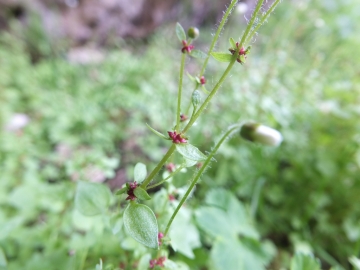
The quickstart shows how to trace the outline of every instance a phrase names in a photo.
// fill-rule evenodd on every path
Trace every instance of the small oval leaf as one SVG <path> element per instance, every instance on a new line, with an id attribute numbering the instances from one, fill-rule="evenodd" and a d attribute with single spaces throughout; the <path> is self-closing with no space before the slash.
<path id="1" fill-rule="evenodd" d="M 207 56 L 207 54 L 200 50 L 192 50 L 190 54 L 192 57 L 201 59 L 205 59 Z"/>
<path id="2" fill-rule="evenodd" d="M 220 62 L 230 62 L 232 59 L 233 55 L 228 53 L 214 52 L 212 52 L 211 55 L 216 60 Z"/>
<path id="3" fill-rule="evenodd" d="M 136 187 L 138 188 L 134 189 L 134 193 L 137 198 L 141 200 L 150 200 L 151 198 L 147 192 L 146 191 L 146 190 L 140 187 Z"/>
<path id="4" fill-rule="evenodd" d="M 176 34 L 178 38 L 180 41 L 181 43 L 184 40 L 186 40 L 186 34 L 183 28 L 180 23 L 177 22 L 176 27 Z"/>
<path id="5" fill-rule="evenodd" d="M 124 187 L 119 190 L 115 192 L 115 195 L 121 195 L 127 192 L 128 188 L 126 185 L 125 187 Z"/>
<path id="6" fill-rule="evenodd" d="M 146 178 L 147 172 L 146 165 L 142 163 L 138 163 L 135 165 L 134 172 L 134 181 L 141 183 Z"/>
<path id="7" fill-rule="evenodd" d="M 151 248 L 158 249 L 158 228 L 157 221 L 155 215 L 151 209 L 147 206 L 142 204 L 138 204 L 134 202 L 131 202 L 126 209 L 123 216 L 124 224 L 126 230 L 130 236 L 140 243 L 146 246 Z"/>
<path id="8" fill-rule="evenodd" d="M 185 158 L 184 159 L 184 163 L 183 161 L 182 166 L 187 167 L 191 167 L 197 164 L 197 161 L 196 160 L 192 160 Z"/>
<path id="9" fill-rule="evenodd" d="M 236 43 L 233 38 L 230 38 L 229 41 L 231 48 L 235 49 L 236 47 Z"/>
<path id="10" fill-rule="evenodd" d="M 97 215 L 102 213 L 106 211 L 109 205 L 111 197 L 111 193 L 108 187 L 102 184 L 79 181 L 77 187 L 75 198 L 75 206 L 78 211 L 85 215 L 90 216 Z"/>
<path id="11" fill-rule="evenodd" d="M 207 159 L 207 156 L 201 152 L 198 148 L 188 143 L 186 144 L 176 144 L 177 151 L 185 158 L 188 159 L 195 161 L 203 161 Z"/>

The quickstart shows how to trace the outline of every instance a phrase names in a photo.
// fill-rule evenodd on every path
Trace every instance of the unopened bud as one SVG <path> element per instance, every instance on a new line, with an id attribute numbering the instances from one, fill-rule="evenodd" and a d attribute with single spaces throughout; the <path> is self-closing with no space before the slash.
<path id="1" fill-rule="evenodd" d="M 192 39 L 196 39 L 199 35 L 200 33 L 198 28 L 194 27 L 190 27 L 188 30 L 188 36 Z"/>
<path id="2" fill-rule="evenodd" d="M 195 90 L 192 95 L 192 103 L 195 108 L 201 103 L 201 96 L 199 91 L 197 90 Z"/>
<path id="3" fill-rule="evenodd" d="M 263 125 L 258 123 L 250 122 L 246 123 L 241 127 L 240 134 L 244 139 L 254 142 L 257 142 L 264 145 L 274 146 L 278 146 L 282 142 L 283 138 L 280 132 L 272 128 Z"/>

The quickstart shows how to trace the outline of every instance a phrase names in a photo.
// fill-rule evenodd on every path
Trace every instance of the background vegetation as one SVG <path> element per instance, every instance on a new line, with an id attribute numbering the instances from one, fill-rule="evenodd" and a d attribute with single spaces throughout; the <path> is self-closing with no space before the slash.
<path id="1" fill-rule="evenodd" d="M 336 1 L 284 1 L 259 33 L 246 65 L 236 67 L 205 114 L 189 134 L 194 145 L 207 152 L 217 137 L 231 123 L 252 119 L 279 129 L 285 138 L 283 144 L 277 149 L 260 147 L 234 137 L 222 147 L 211 169 L 206 173 L 186 207 L 174 223 L 173 247 L 177 252 L 170 250 L 169 258 L 179 264 L 174 269 L 230 269 L 241 258 L 245 269 L 289 269 L 291 257 L 296 253 L 313 254 L 320 259 L 322 269 L 360 269 L 355 257 L 360 257 L 360 210 L 359 206 L 360 128 L 359 118 L 360 86 L 360 42 L 358 18 L 360 7 L 356 0 Z M 152 253 L 126 236 L 121 224 L 124 198 L 113 198 L 112 218 L 103 216 L 85 217 L 73 208 L 77 180 L 107 183 L 113 190 L 121 187 L 125 180 L 131 181 L 134 163 L 143 162 L 151 169 L 169 146 L 146 129 L 145 122 L 164 133 L 173 126 L 180 55 L 173 25 L 165 26 L 146 42 L 119 41 L 118 47 L 107 51 L 102 62 L 84 65 L 70 62 L 63 52 L 41 34 L 41 27 L 36 21 L 25 37 L 15 28 L 15 35 L 2 32 L 0 36 L 0 180 L 0 269 L 93 269 L 102 257 L 104 269 L 147 269 Z M 238 37 L 243 29 L 239 19 L 233 16 L 224 32 L 218 50 L 227 52 L 229 36 Z M 157 189 L 153 195 L 152 205 L 156 213 L 164 213 L 157 206 L 168 201 L 166 189 Z M 213 61 L 207 71 L 208 85 L 212 85 L 222 65 Z M 201 29 L 201 39 L 194 44 L 206 51 L 212 30 Z M 180 195 L 192 171 L 173 179 Z M 199 63 L 194 59 L 187 61 L 187 72 L 196 72 Z M 188 79 L 184 90 L 192 91 L 192 82 Z M 41 56 L 34 65 L 34 52 Z M 228 220 L 224 224 L 216 220 Z"/>

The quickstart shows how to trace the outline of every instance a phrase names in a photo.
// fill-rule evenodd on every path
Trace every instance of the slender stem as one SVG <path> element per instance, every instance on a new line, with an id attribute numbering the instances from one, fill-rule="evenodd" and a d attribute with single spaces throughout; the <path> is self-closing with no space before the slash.
<path id="1" fill-rule="evenodd" d="M 236 57 L 234 57 L 223 74 L 222 76 L 214 87 L 201 106 L 196 112 L 185 127 L 182 132 L 183 134 L 187 132 L 189 128 L 193 125 L 197 118 L 198 118 L 209 103 L 220 87 L 221 85 L 228 75 L 236 60 Z"/>
<path id="2" fill-rule="evenodd" d="M 240 50 L 244 44 L 247 37 L 250 31 L 253 26 L 258 13 L 259 12 L 264 1 L 265 0 L 259 0 L 253 13 L 251 17 L 251 19 L 247 26 L 247 27 L 242 37 L 239 45 L 235 54 L 238 54 L 238 50 Z"/>
<path id="3" fill-rule="evenodd" d="M 173 153 L 174 152 L 176 148 L 175 144 L 172 144 L 172 145 L 164 156 L 161 160 L 153 170 L 144 181 L 141 185 L 142 188 L 146 188 L 147 186 L 152 180 L 155 176 L 160 170 L 165 163 Z"/>
<path id="4" fill-rule="evenodd" d="M 166 181 L 170 178 L 174 176 L 177 173 L 185 167 L 181 166 L 180 167 L 175 170 L 175 171 L 170 174 L 165 178 L 159 182 L 147 187 L 147 189 L 150 189 L 160 185 Z"/>
<path id="5" fill-rule="evenodd" d="M 176 126 L 175 130 L 178 131 L 179 129 L 180 122 L 181 106 L 182 89 L 183 81 L 183 76 L 185 61 L 186 54 L 184 53 L 182 53 L 180 70 L 179 79 L 178 97 L 177 102 L 177 109 L 176 122 Z"/>
<path id="6" fill-rule="evenodd" d="M 276 0 L 270 7 L 267 11 L 262 17 L 259 23 L 254 28 L 251 32 L 246 39 L 245 43 L 248 43 L 254 35 L 256 32 L 266 20 L 280 2 L 282 0 Z"/>
<path id="7" fill-rule="evenodd" d="M 209 164 L 221 145 L 227 138 L 240 129 L 240 124 L 236 124 L 236 125 L 231 126 L 228 130 L 221 138 L 210 153 L 204 163 L 202 167 L 198 170 L 185 194 L 182 198 L 171 217 L 166 227 L 164 234 L 167 235 L 171 225 L 178 212 L 186 200 L 197 182 L 200 178 L 202 174 Z"/>
<path id="8" fill-rule="evenodd" d="M 206 58 L 203 65 L 200 73 L 200 77 L 203 75 L 212 51 L 216 43 L 225 24 L 235 5 L 237 4 L 238 0 L 232 0 L 223 17 L 215 34 L 211 44 Z"/>

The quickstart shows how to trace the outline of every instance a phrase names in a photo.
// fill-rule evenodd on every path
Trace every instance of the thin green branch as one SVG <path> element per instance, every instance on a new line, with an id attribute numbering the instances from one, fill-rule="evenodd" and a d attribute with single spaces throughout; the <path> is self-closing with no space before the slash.
<path id="1" fill-rule="evenodd" d="M 236 4 L 237 4 L 238 0 L 232 0 L 223 17 L 215 34 L 211 44 L 206 58 L 204 62 L 200 73 L 200 77 L 204 74 L 208 61 L 217 41 L 224 26 L 228 19 L 228 18 Z"/>
<path id="2" fill-rule="evenodd" d="M 182 132 L 183 134 L 187 132 L 190 127 L 191 127 L 207 106 L 220 87 L 221 85 L 228 75 L 236 60 L 236 57 L 234 57 L 223 74 L 222 76 L 214 87 L 201 106 L 191 118 L 187 125 L 185 127 Z"/>
<path id="3" fill-rule="evenodd" d="M 265 0 L 259 0 L 253 13 L 250 21 L 247 26 L 247 27 L 242 37 L 239 45 L 235 54 L 237 55 L 239 50 L 241 49 L 244 44 L 247 37 L 252 27 L 253 26 L 258 13 L 260 13 L 259 12 L 264 1 Z"/>
<path id="4" fill-rule="evenodd" d="M 181 166 L 178 168 L 170 174 L 165 178 L 159 182 L 147 187 L 147 189 L 150 189 L 160 185 L 166 181 L 170 178 L 174 176 L 176 174 L 185 167 Z"/>
<path id="5" fill-rule="evenodd" d="M 178 91 L 177 108 L 176 122 L 176 126 L 175 130 L 178 131 L 179 131 L 180 122 L 181 106 L 182 91 L 183 79 L 183 75 L 185 63 L 186 54 L 184 53 L 183 53 L 181 58 L 181 62 L 179 78 L 179 86 Z"/>
<path id="6" fill-rule="evenodd" d="M 147 186 L 152 180 L 160 170 L 173 153 L 174 152 L 176 148 L 175 144 L 172 144 L 172 145 L 164 156 L 161 160 L 153 170 L 144 181 L 141 185 L 142 188 L 146 189 Z"/>
<path id="7" fill-rule="evenodd" d="M 259 23 L 254 28 L 251 32 L 246 39 L 245 43 L 248 43 L 252 38 L 257 31 L 263 24 L 270 15 L 274 10 L 278 4 L 279 4 L 281 0 L 277 0 L 273 2 L 273 3 L 267 11 L 262 17 Z"/>
<path id="8" fill-rule="evenodd" d="M 202 167 L 198 170 L 191 183 L 185 194 L 182 198 L 171 217 L 166 227 L 165 232 L 164 231 L 165 236 L 168 234 L 170 227 L 178 212 L 184 203 L 187 199 L 190 193 L 211 161 L 214 156 L 224 141 L 234 133 L 239 131 L 239 130 L 241 126 L 240 124 L 236 124 L 236 125 L 231 126 L 228 130 L 221 138 L 212 150 L 205 161 Z"/>

